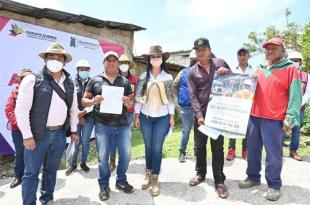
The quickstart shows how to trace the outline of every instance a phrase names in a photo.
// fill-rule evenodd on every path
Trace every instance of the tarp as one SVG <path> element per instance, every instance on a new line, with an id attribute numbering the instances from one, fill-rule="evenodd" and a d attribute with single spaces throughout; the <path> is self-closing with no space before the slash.
<path id="1" fill-rule="evenodd" d="M 15 84 L 14 78 L 21 69 L 25 68 L 29 68 L 36 72 L 42 69 L 44 62 L 38 55 L 39 52 L 45 51 L 52 42 L 58 42 L 73 56 L 73 60 L 69 63 L 65 65 L 65 68 L 74 78 L 76 73 L 75 65 L 78 60 L 84 59 L 89 61 L 91 65 L 91 77 L 104 71 L 102 62 L 104 52 L 111 50 L 115 51 L 119 54 L 124 54 L 124 46 L 117 44 L 98 40 L 61 31 L 31 24 L 15 20 L 0 16 L 0 89 L 0 119 L 2 119 L 0 125 L 0 155 L 9 154 L 14 148 L 10 132 L 6 127 L 7 122 L 4 111 L 5 104 L 9 95 Z M 5 139 L 6 143 L 2 143 L 1 139 Z"/>

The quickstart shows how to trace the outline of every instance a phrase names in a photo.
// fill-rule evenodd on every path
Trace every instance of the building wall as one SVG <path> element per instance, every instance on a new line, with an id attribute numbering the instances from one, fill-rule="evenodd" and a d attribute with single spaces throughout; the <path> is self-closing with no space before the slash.
<path id="1" fill-rule="evenodd" d="M 134 32 L 132 31 L 119 30 L 119 29 L 100 28 L 89 26 L 84 25 L 79 23 L 66 23 L 48 19 L 45 18 L 39 19 L 19 14 L 13 12 L 0 10 L 0 16 L 4 16 L 4 17 L 37 25 L 70 33 L 87 37 L 100 40 L 101 41 L 107 41 L 123 45 L 125 49 L 125 54 L 132 58 L 132 54 L 134 39 Z"/>

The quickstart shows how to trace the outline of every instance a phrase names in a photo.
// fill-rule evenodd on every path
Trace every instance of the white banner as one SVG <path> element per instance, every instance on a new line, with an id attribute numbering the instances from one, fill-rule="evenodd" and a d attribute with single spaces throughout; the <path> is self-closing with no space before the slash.
<path id="1" fill-rule="evenodd" d="M 10 132 L 6 127 L 7 122 L 4 111 L 5 104 L 10 93 L 14 87 L 14 77 L 22 68 L 29 68 L 35 72 L 36 72 L 43 68 L 44 62 L 38 55 L 39 52 L 45 51 L 52 42 L 58 42 L 64 47 L 66 51 L 72 54 L 73 60 L 69 63 L 65 65 L 65 69 L 70 73 L 74 80 L 76 73 L 75 65 L 78 60 L 84 59 L 90 62 L 91 66 L 91 77 L 104 71 L 102 62 L 103 58 L 103 49 L 98 40 L 72 34 L 31 24 L 5 18 L 0 16 L 0 79 L 0 117 L 2 121 L 0 125 L 0 132 L 11 146 L 14 147 L 12 141 Z"/>

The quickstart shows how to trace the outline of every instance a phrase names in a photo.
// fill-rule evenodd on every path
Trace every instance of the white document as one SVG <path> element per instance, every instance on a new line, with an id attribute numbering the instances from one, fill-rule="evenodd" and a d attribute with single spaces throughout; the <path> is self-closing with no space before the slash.
<path id="1" fill-rule="evenodd" d="M 101 113 L 120 114 L 122 113 L 123 103 L 122 98 L 124 94 L 124 87 L 120 87 L 103 85 L 102 88 L 102 94 L 101 94 L 103 98 L 104 99 L 100 105 L 100 111 Z"/>
<path id="2" fill-rule="evenodd" d="M 66 162 L 68 162 L 71 155 L 72 156 L 74 154 L 75 150 L 75 142 L 71 141 L 68 146 L 66 150 Z"/>
<path id="3" fill-rule="evenodd" d="M 204 125 L 200 125 L 198 128 L 199 131 L 215 140 L 219 137 L 220 133 L 216 130 Z"/>

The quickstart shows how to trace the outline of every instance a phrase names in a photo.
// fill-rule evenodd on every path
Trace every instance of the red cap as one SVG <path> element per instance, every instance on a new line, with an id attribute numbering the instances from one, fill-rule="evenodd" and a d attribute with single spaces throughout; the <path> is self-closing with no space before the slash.
<path id="1" fill-rule="evenodd" d="M 282 39 L 278 38 L 273 38 L 263 43 L 262 47 L 265 48 L 269 45 L 271 44 L 281 46 L 284 48 L 285 48 L 285 45 Z"/>

